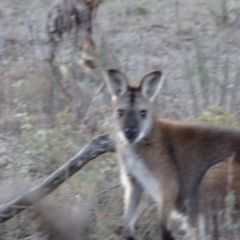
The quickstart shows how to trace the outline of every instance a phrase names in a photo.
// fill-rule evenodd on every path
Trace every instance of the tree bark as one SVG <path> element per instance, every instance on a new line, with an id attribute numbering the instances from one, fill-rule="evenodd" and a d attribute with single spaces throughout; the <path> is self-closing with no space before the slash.
<path id="1" fill-rule="evenodd" d="M 53 191 L 59 186 L 63 183 L 75 173 L 81 169 L 84 165 L 98 156 L 104 153 L 109 152 L 115 152 L 115 146 L 114 141 L 110 138 L 108 134 L 102 134 L 95 138 L 78 153 L 66 163 L 48 177 L 39 185 L 33 188 L 28 191 L 23 195 L 11 201 L 5 205 L 0 208 L 0 223 L 5 222 L 10 219 L 14 216 L 32 205 L 45 197 Z"/>

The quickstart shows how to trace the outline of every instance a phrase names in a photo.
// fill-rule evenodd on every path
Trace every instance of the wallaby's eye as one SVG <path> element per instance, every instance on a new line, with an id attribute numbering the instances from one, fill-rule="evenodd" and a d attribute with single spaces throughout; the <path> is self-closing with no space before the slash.
<path id="1" fill-rule="evenodd" d="M 141 110 L 140 112 L 140 116 L 143 118 L 145 118 L 147 114 L 147 111 L 145 110 Z"/>
<path id="2" fill-rule="evenodd" d="M 122 117 L 124 114 L 124 110 L 122 109 L 118 109 L 117 112 L 118 113 L 118 117 Z"/>

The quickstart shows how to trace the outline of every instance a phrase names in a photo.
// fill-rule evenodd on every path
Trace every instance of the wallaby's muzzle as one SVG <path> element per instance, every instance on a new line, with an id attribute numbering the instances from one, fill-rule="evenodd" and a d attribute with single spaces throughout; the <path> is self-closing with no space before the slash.
<path id="1" fill-rule="evenodd" d="M 130 143 L 134 142 L 135 138 L 136 139 L 138 135 L 138 129 L 136 128 L 126 128 L 124 131 L 124 133 L 126 137 L 129 141 Z"/>

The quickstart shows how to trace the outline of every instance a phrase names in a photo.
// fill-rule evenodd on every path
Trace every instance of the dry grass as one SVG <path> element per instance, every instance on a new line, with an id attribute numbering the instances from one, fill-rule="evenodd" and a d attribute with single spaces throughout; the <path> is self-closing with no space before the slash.
<path id="1" fill-rule="evenodd" d="M 45 60 L 48 50 L 46 42 L 45 25 L 46 11 L 49 7 L 49 1 L 38 1 L 22 0 L 21 4 L 15 0 L 7 1 L 3 0 L 0 4 L 0 62 L 0 167 L 0 177 L 2 182 L 29 181 L 33 184 L 38 182 L 68 159 L 90 139 L 101 132 L 110 130 L 109 98 L 101 87 L 103 80 L 102 70 L 115 67 L 130 75 L 133 81 L 138 81 L 141 76 L 154 69 L 162 69 L 166 77 L 165 86 L 158 100 L 160 116 L 176 119 L 199 118 L 204 121 L 220 124 L 239 126 L 240 81 L 239 44 L 240 31 L 239 27 L 240 5 L 238 1 L 215 0 L 210 3 L 206 0 L 189 1 L 185 0 L 115 1 L 103 1 L 94 21 L 94 38 L 96 42 L 99 69 L 89 74 L 82 74 L 75 62 L 76 56 L 68 45 L 68 39 L 60 50 L 56 67 L 66 67 L 71 73 L 64 83 L 66 88 L 73 79 L 80 88 L 74 102 L 68 100 L 56 83 L 51 89 L 53 78 L 48 65 Z M 86 239 L 117 240 L 121 238 L 114 233 L 114 229 L 121 222 L 122 208 L 122 190 L 119 186 L 117 161 L 113 155 L 106 155 L 89 164 L 79 173 L 58 189 L 52 196 L 55 205 L 61 204 L 68 208 L 69 201 L 87 202 L 90 212 L 90 228 L 86 235 Z M 0 227 L 1 240 L 24 239 L 49 239 L 48 234 L 41 227 L 39 220 L 31 218 L 32 210 L 23 213 Z M 143 215 L 137 226 L 138 239 L 158 239 L 158 229 L 154 205 L 145 197 L 142 203 Z M 51 115 L 46 114 L 49 105 L 54 111 Z M 80 109 L 81 116 L 74 111 Z"/>

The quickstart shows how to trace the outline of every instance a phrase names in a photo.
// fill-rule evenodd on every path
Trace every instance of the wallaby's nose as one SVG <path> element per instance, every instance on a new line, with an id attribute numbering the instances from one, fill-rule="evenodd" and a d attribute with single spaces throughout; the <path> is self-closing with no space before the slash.
<path id="1" fill-rule="evenodd" d="M 134 142 L 132 141 L 137 137 L 138 131 L 138 129 L 136 128 L 126 128 L 124 131 L 125 134 L 127 138 L 130 142 Z"/>

